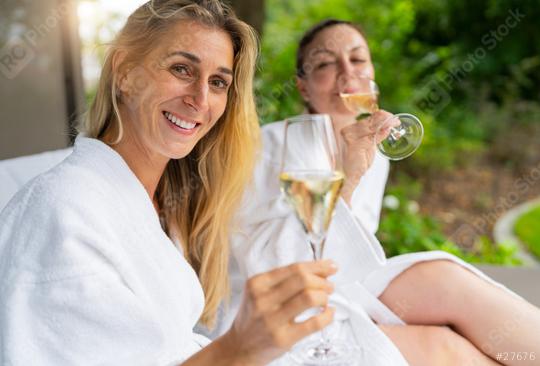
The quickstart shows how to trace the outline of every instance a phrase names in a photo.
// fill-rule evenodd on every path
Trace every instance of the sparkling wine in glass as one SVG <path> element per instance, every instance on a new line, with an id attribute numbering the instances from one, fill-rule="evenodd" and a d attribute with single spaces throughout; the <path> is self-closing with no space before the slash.
<path id="1" fill-rule="evenodd" d="M 392 118 L 397 118 L 400 122 L 399 126 L 391 128 L 388 136 L 377 145 L 380 152 L 390 160 L 401 160 L 413 154 L 420 145 L 423 137 L 423 127 L 420 121 L 416 116 L 405 113 L 395 114 Z M 346 108 L 356 114 L 359 120 L 369 116 L 378 110 L 378 105 L 379 89 L 377 85 L 373 80 L 361 75 L 351 75 L 353 76 L 343 77 L 338 80 L 340 92 L 340 96 Z"/>
<path id="2" fill-rule="evenodd" d="M 363 93 L 340 93 L 340 97 L 341 97 L 345 105 L 348 109 L 357 113 L 357 115 L 361 116 L 363 115 L 368 116 L 378 110 L 378 88 L 376 91 Z"/>
<path id="3" fill-rule="evenodd" d="M 344 175 L 331 121 L 329 115 L 303 115 L 287 119 L 285 125 L 285 132 L 279 179 L 281 190 L 286 200 L 292 207 L 306 234 L 309 245 L 306 249 L 311 248 L 314 260 L 322 259 L 327 231 L 331 222 L 334 209 L 344 182 Z M 353 361 L 359 354 L 356 346 L 342 340 L 328 339 L 323 329 L 318 340 L 303 342 L 292 350 L 289 355 L 295 362 L 306 365 L 345 365 Z"/>
<path id="4" fill-rule="evenodd" d="M 293 208 L 297 217 L 301 222 L 308 237 L 314 260 L 322 259 L 324 247 L 324 240 L 332 218 L 332 215 L 344 181 L 344 175 L 341 171 L 311 170 L 296 170 L 298 171 L 282 172 L 280 175 L 280 183 L 281 189 L 287 201 Z"/>

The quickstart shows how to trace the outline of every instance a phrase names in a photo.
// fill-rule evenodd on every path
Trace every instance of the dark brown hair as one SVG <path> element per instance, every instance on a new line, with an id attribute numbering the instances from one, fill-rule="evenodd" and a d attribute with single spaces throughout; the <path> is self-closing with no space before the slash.
<path id="1" fill-rule="evenodd" d="M 347 25 L 357 30 L 365 39 L 365 34 L 362 28 L 358 25 L 349 21 L 330 18 L 331 19 L 326 19 L 316 24 L 306 31 L 300 41 L 298 47 L 296 57 L 296 75 L 301 78 L 302 78 L 307 74 L 304 68 L 305 54 L 307 46 L 309 45 L 320 32 L 327 28 L 338 25 Z"/>

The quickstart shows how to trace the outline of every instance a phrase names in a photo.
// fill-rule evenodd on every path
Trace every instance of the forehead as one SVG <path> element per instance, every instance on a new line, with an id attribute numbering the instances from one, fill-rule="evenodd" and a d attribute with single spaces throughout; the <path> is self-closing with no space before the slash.
<path id="1" fill-rule="evenodd" d="M 223 30 L 218 28 L 208 26 L 196 21 L 190 20 L 182 20 L 177 22 L 165 36 L 160 38 L 160 42 L 156 49 L 159 54 L 166 55 L 178 51 L 186 51 L 195 55 L 204 63 L 222 67 L 233 68 L 234 54 L 233 45 L 230 35 Z"/>
<path id="2" fill-rule="evenodd" d="M 325 29 L 319 32 L 308 46 L 306 49 L 306 56 L 317 54 L 316 51 L 323 49 L 336 53 L 348 52 L 352 49 L 356 48 L 360 46 L 359 50 L 369 51 L 367 43 L 363 36 L 354 28 L 348 25 L 340 24 Z"/>

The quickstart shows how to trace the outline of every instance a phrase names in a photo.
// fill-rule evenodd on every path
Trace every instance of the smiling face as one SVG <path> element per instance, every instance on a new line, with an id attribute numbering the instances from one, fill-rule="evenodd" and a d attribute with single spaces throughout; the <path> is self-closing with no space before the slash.
<path id="1" fill-rule="evenodd" d="M 374 79 L 374 70 L 368 46 L 363 36 L 353 27 L 343 24 L 339 24 L 324 29 L 318 33 L 310 44 L 306 47 L 304 61 L 305 76 L 297 79 L 298 88 L 305 101 L 318 113 L 326 113 L 331 115 L 333 120 L 340 120 L 354 118 L 355 113 L 350 111 L 344 104 L 339 95 L 339 81 L 348 78 L 352 75 L 362 75 L 371 79 Z"/>
<path id="2" fill-rule="evenodd" d="M 233 79 L 233 65 L 234 55 L 232 42 L 230 36 L 222 30 L 209 27 L 193 21 L 185 20 L 179 22 L 164 36 L 160 38 L 160 43 L 146 56 L 141 64 L 132 68 L 120 78 L 119 87 L 122 95 L 120 109 L 125 128 L 126 137 L 153 158 L 155 156 L 168 159 L 179 159 L 189 154 L 196 144 L 216 123 L 223 114 L 227 105 L 228 91 Z"/>

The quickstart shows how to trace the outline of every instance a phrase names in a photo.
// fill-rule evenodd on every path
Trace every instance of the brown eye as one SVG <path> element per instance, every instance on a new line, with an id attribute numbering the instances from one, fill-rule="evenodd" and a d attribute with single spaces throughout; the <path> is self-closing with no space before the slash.
<path id="1" fill-rule="evenodd" d="M 219 89 L 227 89 L 227 88 L 229 85 L 225 80 L 221 79 L 214 79 L 216 80 L 212 80 L 211 83 L 213 86 Z"/>
<path id="2" fill-rule="evenodd" d="M 180 64 L 176 64 L 172 66 L 171 67 L 171 71 L 176 74 L 181 75 L 189 75 L 189 70 L 187 66 L 185 65 Z"/>

